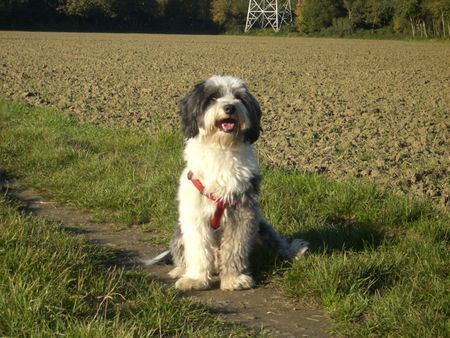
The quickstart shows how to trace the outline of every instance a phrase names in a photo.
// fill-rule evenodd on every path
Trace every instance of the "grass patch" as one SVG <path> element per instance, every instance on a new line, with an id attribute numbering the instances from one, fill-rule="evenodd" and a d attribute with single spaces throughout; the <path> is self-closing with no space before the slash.
<path id="1" fill-rule="evenodd" d="M 11 337 L 27 336 L 112 337 L 181 336 L 212 336 L 239 335 L 244 332 L 226 326 L 208 314 L 205 308 L 178 296 L 174 290 L 152 281 L 144 272 L 111 267 L 110 262 L 114 261 L 115 251 L 88 245 L 81 240 L 64 232 L 61 226 L 21 214 L 11 201 L 6 200 L 2 193 L 0 202 L 0 336 Z"/>
<path id="2" fill-rule="evenodd" d="M 263 167 L 262 208 L 265 215 L 287 237 L 301 237 L 311 242 L 311 254 L 281 270 L 280 282 L 292 296 L 312 299 L 326 306 L 336 325 L 336 332 L 346 336 L 446 336 L 450 335 L 449 246 L 449 215 L 433 210 L 430 203 L 399 197 L 353 180 L 334 182 L 322 176 Z M 182 166 L 181 157 L 182 141 L 180 137 L 164 130 L 157 130 L 151 135 L 131 129 L 113 129 L 78 123 L 64 114 L 56 111 L 28 108 L 15 104 L 3 102 L 0 107 L 2 138 L 0 142 L 0 167 L 26 184 L 45 190 L 52 196 L 76 206 L 93 210 L 99 218 L 128 223 L 142 223 L 144 228 L 158 230 L 163 241 L 167 241 L 176 215 L 174 200 L 177 179 Z"/>
<path id="3" fill-rule="evenodd" d="M 450 216 L 434 211 L 429 203 L 411 200 L 390 194 L 352 180 L 340 183 L 331 181 L 323 177 L 272 169 L 264 171 L 264 184 L 262 194 L 262 205 L 265 214 L 273 224 L 284 225 L 278 229 L 289 237 L 301 237 L 311 242 L 311 254 L 304 259 L 296 261 L 281 273 L 280 282 L 293 297 L 312 299 L 325 306 L 335 323 L 335 333 L 346 336 L 384 336 L 441 337 L 450 335 L 450 240 Z"/>
<path id="4" fill-rule="evenodd" d="M 152 135 L 133 129 L 104 128 L 88 124 L 81 125 L 69 116 L 53 110 L 43 109 L 33 109 L 20 105 L 2 102 L 0 108 L 2 139 L 0 146 L 1 157 L 0 162 L 1 169 L 18 178 L 25 185 L 35 187 L 57 199 L 75 207 L 89 209 L 99 221 L 113 221 L 128 224 L 140 224 L 143 229 L 168 232 L 157 240 L 166 239 L 175 220 L 175 189 L 182 163 L 179 151 L 182 143 L 181 137 L 157 128 Z"/>

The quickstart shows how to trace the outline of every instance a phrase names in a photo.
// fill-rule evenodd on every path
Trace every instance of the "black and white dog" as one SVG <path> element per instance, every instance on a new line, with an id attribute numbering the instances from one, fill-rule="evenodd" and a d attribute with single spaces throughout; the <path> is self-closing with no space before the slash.
<path id="1" fill-rule="evenodd" d="M 212 276 L 218 273 L 220 277 L 220 289 L 225 290 L 249 289 L 255 285 L 249 273 L 249 256 L 256 241 L 275 249 L 286 258 L 294 258 L 303 254 L 308 249 L 308 243 L 297 238 L 290 243 L 280 237 L 261 214 L 258 200 L 260 179 L 257 157 L 252 145 L 259 138 L 261 113 L 260 106 L 241 79 L 230 76 L 213 76 L 195 86 L 179 103 L 182 128 L 187 141 L 184 150 L 186 166 L 181 175 L 178 192 L 178 202 L 179 218 L 170 246 L 170 252 L 175 268 L 168 274 L 177 280 L 175 287 L 182 290 L 207 289 L 210 285 Z M 163 254 L 154 260 L 148 260 L 149 265 L 163 258 Z"/>

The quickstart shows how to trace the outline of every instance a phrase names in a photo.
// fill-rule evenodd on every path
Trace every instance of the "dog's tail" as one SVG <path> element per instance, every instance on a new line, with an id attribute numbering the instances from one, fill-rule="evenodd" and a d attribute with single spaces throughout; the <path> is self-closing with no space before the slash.
<path id="1" fill-rule="evenodd" d="M 278 235 L 273 226 L 265 220 L 261 220 L 259 227 L 259 238 L 263 241 L 265 246 L 271 247 L 277 251 L 286 258 L 291 259 L 297 259 L 305 254 L 309 247 L 309 243 L 302 239 L 295 239 L 290 242 L 284 238 Z"/>
<path id="2" fill-rule="evenodd" d="M 294 259 L 298 259 L 300 257 L 304 255 L 309 248 L 309 243 L 306 241 L 302 239 L 297 238 L 297 239 L 292 240 L 289 245 L 288 252 L 288 258 Z"/>
<path id="3" fill-rule="evenodd" d="M 170 250 L 167 250 L 163 252 L 155 257 L 151 259 L 144 260 L 140 260 L 141 263 L 145 265 L 153 265 L 163 263 L 169 263 L 172 259 L 172 255 Z"/>

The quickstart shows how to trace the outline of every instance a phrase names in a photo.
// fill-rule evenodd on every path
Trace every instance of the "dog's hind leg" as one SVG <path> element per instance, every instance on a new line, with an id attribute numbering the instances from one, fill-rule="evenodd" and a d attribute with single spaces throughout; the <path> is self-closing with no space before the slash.
<path id="1" fill-rule="evenodd" d="M 291 243 L 284 238 L 278 235 L 273 226 L 264 219 L 262 219 L 259 224 L 258 236 L 258 240 L 262 241 L 263 247 L 268 247 L 273 249 L 278 252 L 284 257 L 289 259 L 293 259 L 298 257 L 304 254 L 308 249 L 309 243 L 301 239 L 294 239 Z"/>

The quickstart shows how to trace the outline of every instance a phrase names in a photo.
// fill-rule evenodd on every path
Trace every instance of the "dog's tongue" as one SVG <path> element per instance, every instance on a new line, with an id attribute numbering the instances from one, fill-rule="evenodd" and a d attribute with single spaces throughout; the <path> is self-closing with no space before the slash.
<path id="1" fill-rule="evenodd" d="M 229 120 L 227 119 L 228 120 L 223 120 L 221 123 L 221 127 L 224 132 L 230 132 L 234 130 L 235 126 L 235 121 L 230 119 Z"/>

